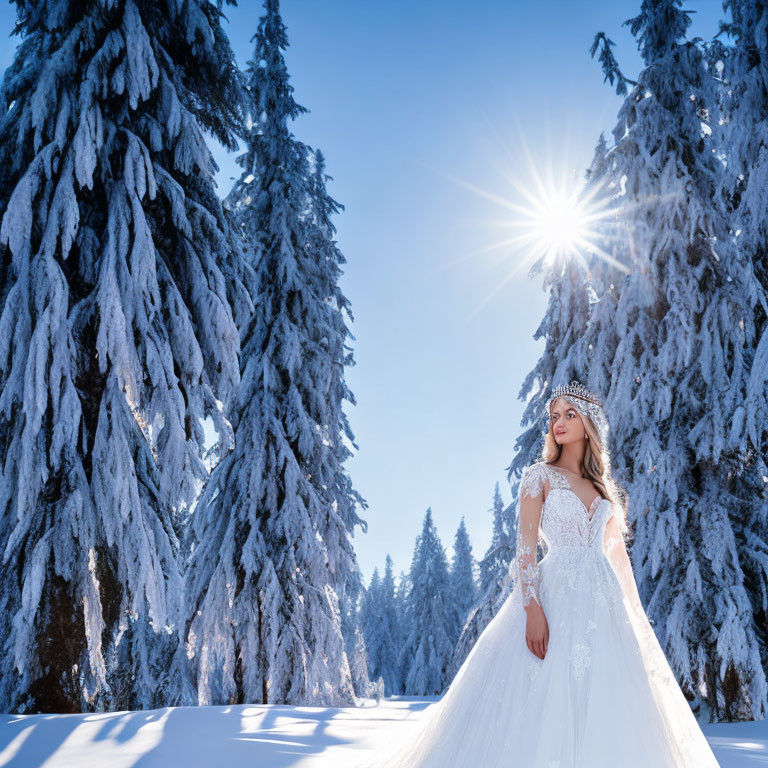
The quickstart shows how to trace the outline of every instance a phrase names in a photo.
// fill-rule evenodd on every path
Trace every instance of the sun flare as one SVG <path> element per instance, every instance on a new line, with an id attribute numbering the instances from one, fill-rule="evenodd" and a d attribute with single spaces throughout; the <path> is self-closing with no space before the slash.
<path id="1" fill-rule="evenodd" d="M 564 173 L 558 175 L 550 168 L 543 179 L 536 168 L 532 168 L 526 182 L 516 181 L 513 185 L 514 196 L 522 199 L 523 204 L 510 202 L 508 206 L 514 213 L 506 225 L 519 234 L 507 241 L 513 247 L 510 253 L 527 265 L 543 257 L 548 265 L 558 259 L 577 261 L 588 276 L 590 270 L 589 257 L 596 256 L 620 269 L 625 267 L 614 258 L 612 245 L 615 241 L 614 227 L 616 208 L 611 204 L 614 197 L 598 182 L 588 183 L 573 172 L 570 176 Z"/>
<path id="2" fill-rule="evenodd" d="M 615 203 L 622 193 L 596 180 L 587 181 L 585 174 L 572 166 L 566 152 L 550 151 L 546 160 L 533 154 L 522 137 L 517 144 L 518 151 L 513 153 L 500 136 L 495 134 L 511 163 L 507 169 L 498 169 L 506 183 L 506 191 L 500 194 L 459 179 L 438 169 L 433 169 L 463 187 L 502 208 L 506 213 L 504 217 L 479 222 L 504 232 L 501 238 L 490 244 L 447 263 L 446 266 L 481 257 L 485 266 L 504 270 L 487 297 L 472 314 L 476 314 L 515 277 L 541 259 L 546 266 L 574 262 L 580 266 L 591 301 L 598 300 L 591 283 L 593 256 L 625 273 L 629 270 L 616 256 L 618 243 L 621 238 L 617 225 L 622 209 Z M 528 166 L 524 169 L 519 166 L 521 160 Z"/>
<path id="3" fill-rule="evenodd" d="M 538 244 L 542 252 L 566 255 L 575 251 L 580 247 L 588 244 L 589 232 L 586 213 L 575 196 L 557 192 L 551 196 L 537 202 L 531 213 L 531 239 Z"/>

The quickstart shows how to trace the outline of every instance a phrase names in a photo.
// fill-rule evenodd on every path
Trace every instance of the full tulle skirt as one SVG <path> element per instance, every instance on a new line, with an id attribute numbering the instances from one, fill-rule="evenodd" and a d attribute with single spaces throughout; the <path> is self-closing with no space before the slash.
<path id="1" fill-rule="evenodd" d="M 491 622 L 487 625 L 441 700 L 430 706 L 416 735 L 361 764 L 357 768 L 614 768 L 714 768 L 719 766 L 673 674 L 644 613 L 639 617 L 632 611 L 609 560 L 597 549 L 582 546 L 554 548 L 539 562 L 541 603 L 549 625 L 549 645 L 543 661 L 529 651 L 525 642 L 526 616 L 518 586 L 513 590 Z"/>

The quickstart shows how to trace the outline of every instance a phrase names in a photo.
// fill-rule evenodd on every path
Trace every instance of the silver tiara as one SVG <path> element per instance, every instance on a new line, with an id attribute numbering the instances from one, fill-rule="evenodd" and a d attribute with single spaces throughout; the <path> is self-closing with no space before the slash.
<path id="1" fill-rule="evenodd" d="M 547 416 L 550 417 L 550 406 L 557 398 L 562 398 L 572 404 L 580 414 L 590 416 L 598 431 L 604 448 L 607 448 L 607 439 L 609 430 L 607 418 L 602 403 L 598 397 L 577 381 L 573 380 L 571 384 L 558 386 L 553 389 L 545 407 Z"/>

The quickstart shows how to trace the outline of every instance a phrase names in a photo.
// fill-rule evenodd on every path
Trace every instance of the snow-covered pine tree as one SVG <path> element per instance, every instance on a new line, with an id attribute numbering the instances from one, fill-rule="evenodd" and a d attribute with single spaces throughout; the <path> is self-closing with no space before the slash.
<path id="1" fill-rule="evenodd" d="M 320 535 L 326 544 L 330 579 L 333 587 L 340 596 L 354 578 L 362 579 L 351 537 L 358 525 L 366 532 L 367 524 L 357 513 L 357 508 L 366 509 L 368 504 L 354 488 L 344 464 L 353 454 L 348 445 L 357 450 L 354 435 L 343 407 L 345 401 L 355 406 L 356 400 L 345 380 L 345 368 L 355 366 L 352 349 L 347 345 L 347 339 L 355 340 L 344 317 L 354 320 L 350 304 L 338 285 L 343 273 L 341 267 L 346 261 L 334 238 L 337 229 L 330 218 L 344 208 L 327 193 L 326 181 L 332 179 L 325 171 L 325 156 L 319 149 L 313 153 L 313 166 L 309 186 L 310 211 L 307 246 L 313 268 L 311 290 L 318 299 L 304 302 L 307 313 L 312 313 L 304 322 L 315 336 L 303 355 L 304 363 L 310 365 L 314 388 L 312 396 L 311 412 L 320 433 L 322 447 L 313 455 L 314 461 L 307 465 L 318 493 L 322 495 L 329 510 L 320 516 L 318 522 Z"/>
<path id="2" fill-rule="evenodd" d="M 367 697 L 375 694 L 371 689 L 372 684 L 368 672 L 368 663 L 365 639 L 361 625 L 361 613 L 365 592 L 364 586 L 359 578 L 359 573 L 350 573 L 349 581 L 340 597 L 341 630 L 345 649 L 352 677 L 352 684 L 355 695 L 359 697 Z"/>
<path id="3" fill-rule="evenodd" d="M 365 642 L 369 676 L 375 680 L 380 674 L 380 649 L 382 645 L 382 630 L 381 591 L 381 581 L 377 566 L 373 572 L 371 580 L 362 597 L 359 614 L 359 622 Z"/>
<path id="4" fill-rule="evenodd" d="M 190 563 L 186 605 L 188 645 L 197 678 L 199 703 L 246 702 L 333 705 L 353 703 L 355 696 L 341 627 L 339 593 L 359 582 L 359 571 L 349 537 L 360 520 L 353 508 L 359 500 L 340 465 L 348 453 L 341 440 L 350 435 L 340 400 L 351 397 L 343 381 L 344 366 L 352 362 L 344 344 L 348 334 L 341 315 L 349 307 L 336 285 L 341 259 L 333 241 L 329 216 L 337 205 L 325 195 L 322 157 L 315 157 L 314 175 L 308 147 L 295 139 L 287 124 L 304 110 L 294 101 L 283 54 L 288 43 L 277 0 L 267 0 L 255 37 L 255 52 L 246 74 L 250 117 L 246 152 L 238 158 L 244 174 L 228 203 L 249 247 L 245 256 L 257 271 L 256 308 L 242 338 L 241 381 L 230 416 L 235 435 L 235 449 L 216 466 L 195 511 L 193 523 L 198 544 Z"/>
<path id="5" fill-rule="evenodd" d="M 504 507 L 498 483 L 495 484 L 492 510 L 493 516 L 493 530 L 491 542 L 479 566 L 481 577 L 479 595 L 477 599 L 467 612 L 452 654 L 447 673 L 447 680 L 452 681 L 472 649 L 480 635 L 496 614 L 509 594 L 513 585 L 509 576 L 509 565 L 514 553 L 514 538 L 516 531 L 513 509 Z"/>
<path id="6" fill-rule="evenodd" d="M 349 588 L 345 590 L 340 601 L 341 617 L 341 629 L 355 696 L 362 698 L 374 697 L 378 700 L 385 695 L 384 681 L 374 672 L 378 655 L 378 644 L 376 638 L 377 605 L 381 582 L 376 568 L 370 586 L 367 590 L 363 587 L 358 593 L 357 578 L 351 579 Z M 369 651 L 369 638 L 373 644 L 373 649 Z"/>
<path id="7" fill-rule="evenodd" d="M 612 464 L 630 492 L 629 518 L 636 525 L 632 557 L 645 607 L 682 686 L 700 713 L 714 720 L 764 717 L 766 708 L 766 678 L 761 664 L 758 634 L 739 541 L 744 506 L 757 501 L 739 488 L 744 459 L 739 449 L 744 421 L 741 410 L 749 384 L 749 349 L 755 334 L 752 309 L 757 287 L 743 255 L 734 246 L 726 217 L 716 198 L 721 169 L 718 147 L 711 147 L 711 113 L 717 103 L 718 82 L 709 70 L 698 42 L 684 40 L 690 19 L 678 0 L 644 0 L 640 14 L 629 21 L 646 65 L 622 107 L 614 134 L 614 176 L 623 198 L 622 221 L 632 254 L 632 271 L 619 290 L 615 325 L 618 338 L 607 401 L 612 430 Z"/>
<path id="8" fill-rule="evenodd" d="M 237 263 L 214 184 L 215 163 L 204 141 L 203 129 L 231 149 L 240 122 L 238 72 L 220 23 L 222 13 L 210 0 L 70 3 L 47 0 L 16 0 L 20 44 L 3 78 L 0 125 L 2 281 L 0 327 L 0 554 L 0 706 L 5 711 L 124 709 L 154 706 L 165 698 L 161 676 L 173 645 L 182 588 L 174 524 L 204 476 L 202 419 L 210 415 L 224 433 L 227 426 L 217 404 L 228 402 L 238 380 L 238 338 L 230 304 L 240 290 Z"/>
<path id="9" fill-rule="evenodd" d="M 380 655 L 380 675 L 384 683 L 386 694 L 391 695 L 401 693 L 401 676 L 398 661 L 398 653 L 403 635 L 402 621 L 398 608 L 392 558 L 387 554 L 385 561 L 385 569 L 380 588 L 380 608 L 382 615 L 382 637 Z"/>
<path id="10" fill-rule="evenodd" d="M 367 661 L 366 677 L 367 687 L 360 695 L 379 698 L 387 693 L 384 675 L 390 673 L 386 668 L 395 649 L 393 643 L 390 626 L 390 618 L 387 611 L 387 577 L 381 580 L 377 568 L 375 568 L 368 588 L 365 592 L 361 604 L 359 626 L 358 630 L 364 639 L 363 660 Z M 392 564 L 388 557 L 388 565 Z M 391 580 L 391 571 L 388 576 Z"/>
<path id="11" fill-rule="evenodd" d="M 395 592 L 395 605 L 398 618 L 400 631 L 397 639 L 396 648 L 397 652 L 398 692 L 405 694 L 405 680 L 410 660 L 406 643 L 409 630 L 407 623 L 407 601 L 410 590 L 410 580 L 408 572 L 401 570 L 398 577 Z"/>
<path id="12" fill-rule="evenodd" d="M 453 624 L 448 565 L 446 555 L 432 518 L 432 509 L 427 508 L 421 532 L 417 537 L 410 572 L 410 587 L 406 601 L 405 614 L 406 637 L 403 648 L 404 658 L 408 660 L 405 676 L 405 694 L 410 695 L 438 695 L 443 691 L 446 681 L 446 670 L 453 648 L 451 633 Z"/>
<path id="13" fill-rule="evenodd" d="M 353 685 L 356 696 L 363 698 L 373 698 L 378 701 L 385 696 L 384 682 L 380 677 L 373 682 L 369 677 L 367 666 L 367 650 L 363 634 L 360 626 L 356 625 L 352 638 L 353 649 L 349 655 L 350 672 Z"/>
<path id="14" fill-rule="evenodd" d="M 578 344 L 578 356 L 581 361 L 581 374 L 578 378 L 597 393 L 609 392 L 613 360 L 620 340 L 616 330 L 616 318 L 619 290 L 624 284 L 624 277 L 630 270 L 628 264 L 631 260 L 626 241 L 617 233 L 617 213 L 622 199 L 621 179 L 615 177 L 617 158 L 608 147 L 605 135 L 601 131 L 590 165 L 585 174 L 585 194 L 589 196 L 597 218 L 592 227 L 596 234 L 599 250 L 588 256 L 591 284 L 593 291 L 585 333 Z M 645 326 L 632 329 L 636 335 L 642 336 Z M 615 77 L 620 82 L 627 82 L 623 75 Z"/>
<path id="15" fill-rule="evenodd" d="M 722 4 L 731 17 L 721 25 L 721 32 L 731 36 L 734 45 L 726 47 L 717 39 L 709 47 L 709 60 L 714 71 L 722 76 L 721 103 L 723 113 L 713 127 L 725 157 L 721 174 L 721 188 L 716 198 L 729 218 L 735 243 L 744 260 L 744 269 L 753 270 L 761 289 L 753 308 L 755 328 L 754 339 L 745 357 L 750 361 L 750 374 L 735 436 L 740 445 L 737 450 L 743 457 L 743 469 L 734 485 L 740 500 L 741 513 L 733 515 L 740 553 L 757 625 L 761 630 L 760 647 L 763 669 L 768 668 L 768 483 L 768 320 L 768 225 L 766 192 L 768 181 L 768 144 L 765 138 L 765 128 L 768 123 L 768 48 L 764 33 L 768 20 L 768 7 L 758 0 L 728 0 Z"/>
<path id="16" fill-rule="evenodd" d="M 492 538 L 484 556 L 479 562 L 480 582 L 480 595 L 485 594 L 490 587 L 499 588 L 508 572 L 512 553 L 512 545 L 511 532 L 508 528 L 504 505 L 499 486 L 497 481 L 494 490 L 493 504 L 491 510 L 493 517 Z"/>
<path id="17" fill-rule="evenodd" d="M 463 516 L 454 538 L 454 552 L 449 576 L 450 604 L 454 613 L 454 622 L 451 638 L 453 645 L 458 639 L 468 615 L 477 598 L 477 587 L 475 577 L 475 560 L 472 553 L 472 547 Z"/>

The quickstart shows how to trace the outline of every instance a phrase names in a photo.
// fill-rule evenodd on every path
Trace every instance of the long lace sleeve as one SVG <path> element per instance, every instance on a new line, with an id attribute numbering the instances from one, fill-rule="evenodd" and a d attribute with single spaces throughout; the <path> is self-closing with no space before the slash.
<path id="1" fill-rule="evenodd" d="M 547 478 L 544 470 L 538 463 L 525 468 L 521 479 L 519 495 L 519 512 L 517 528 L 515 560 L 521 589 L 523 605 L 527 607 L 533 598 L 541 606 L 537 552 L 539 525 L 544 500 L 543 489 Z"/>

